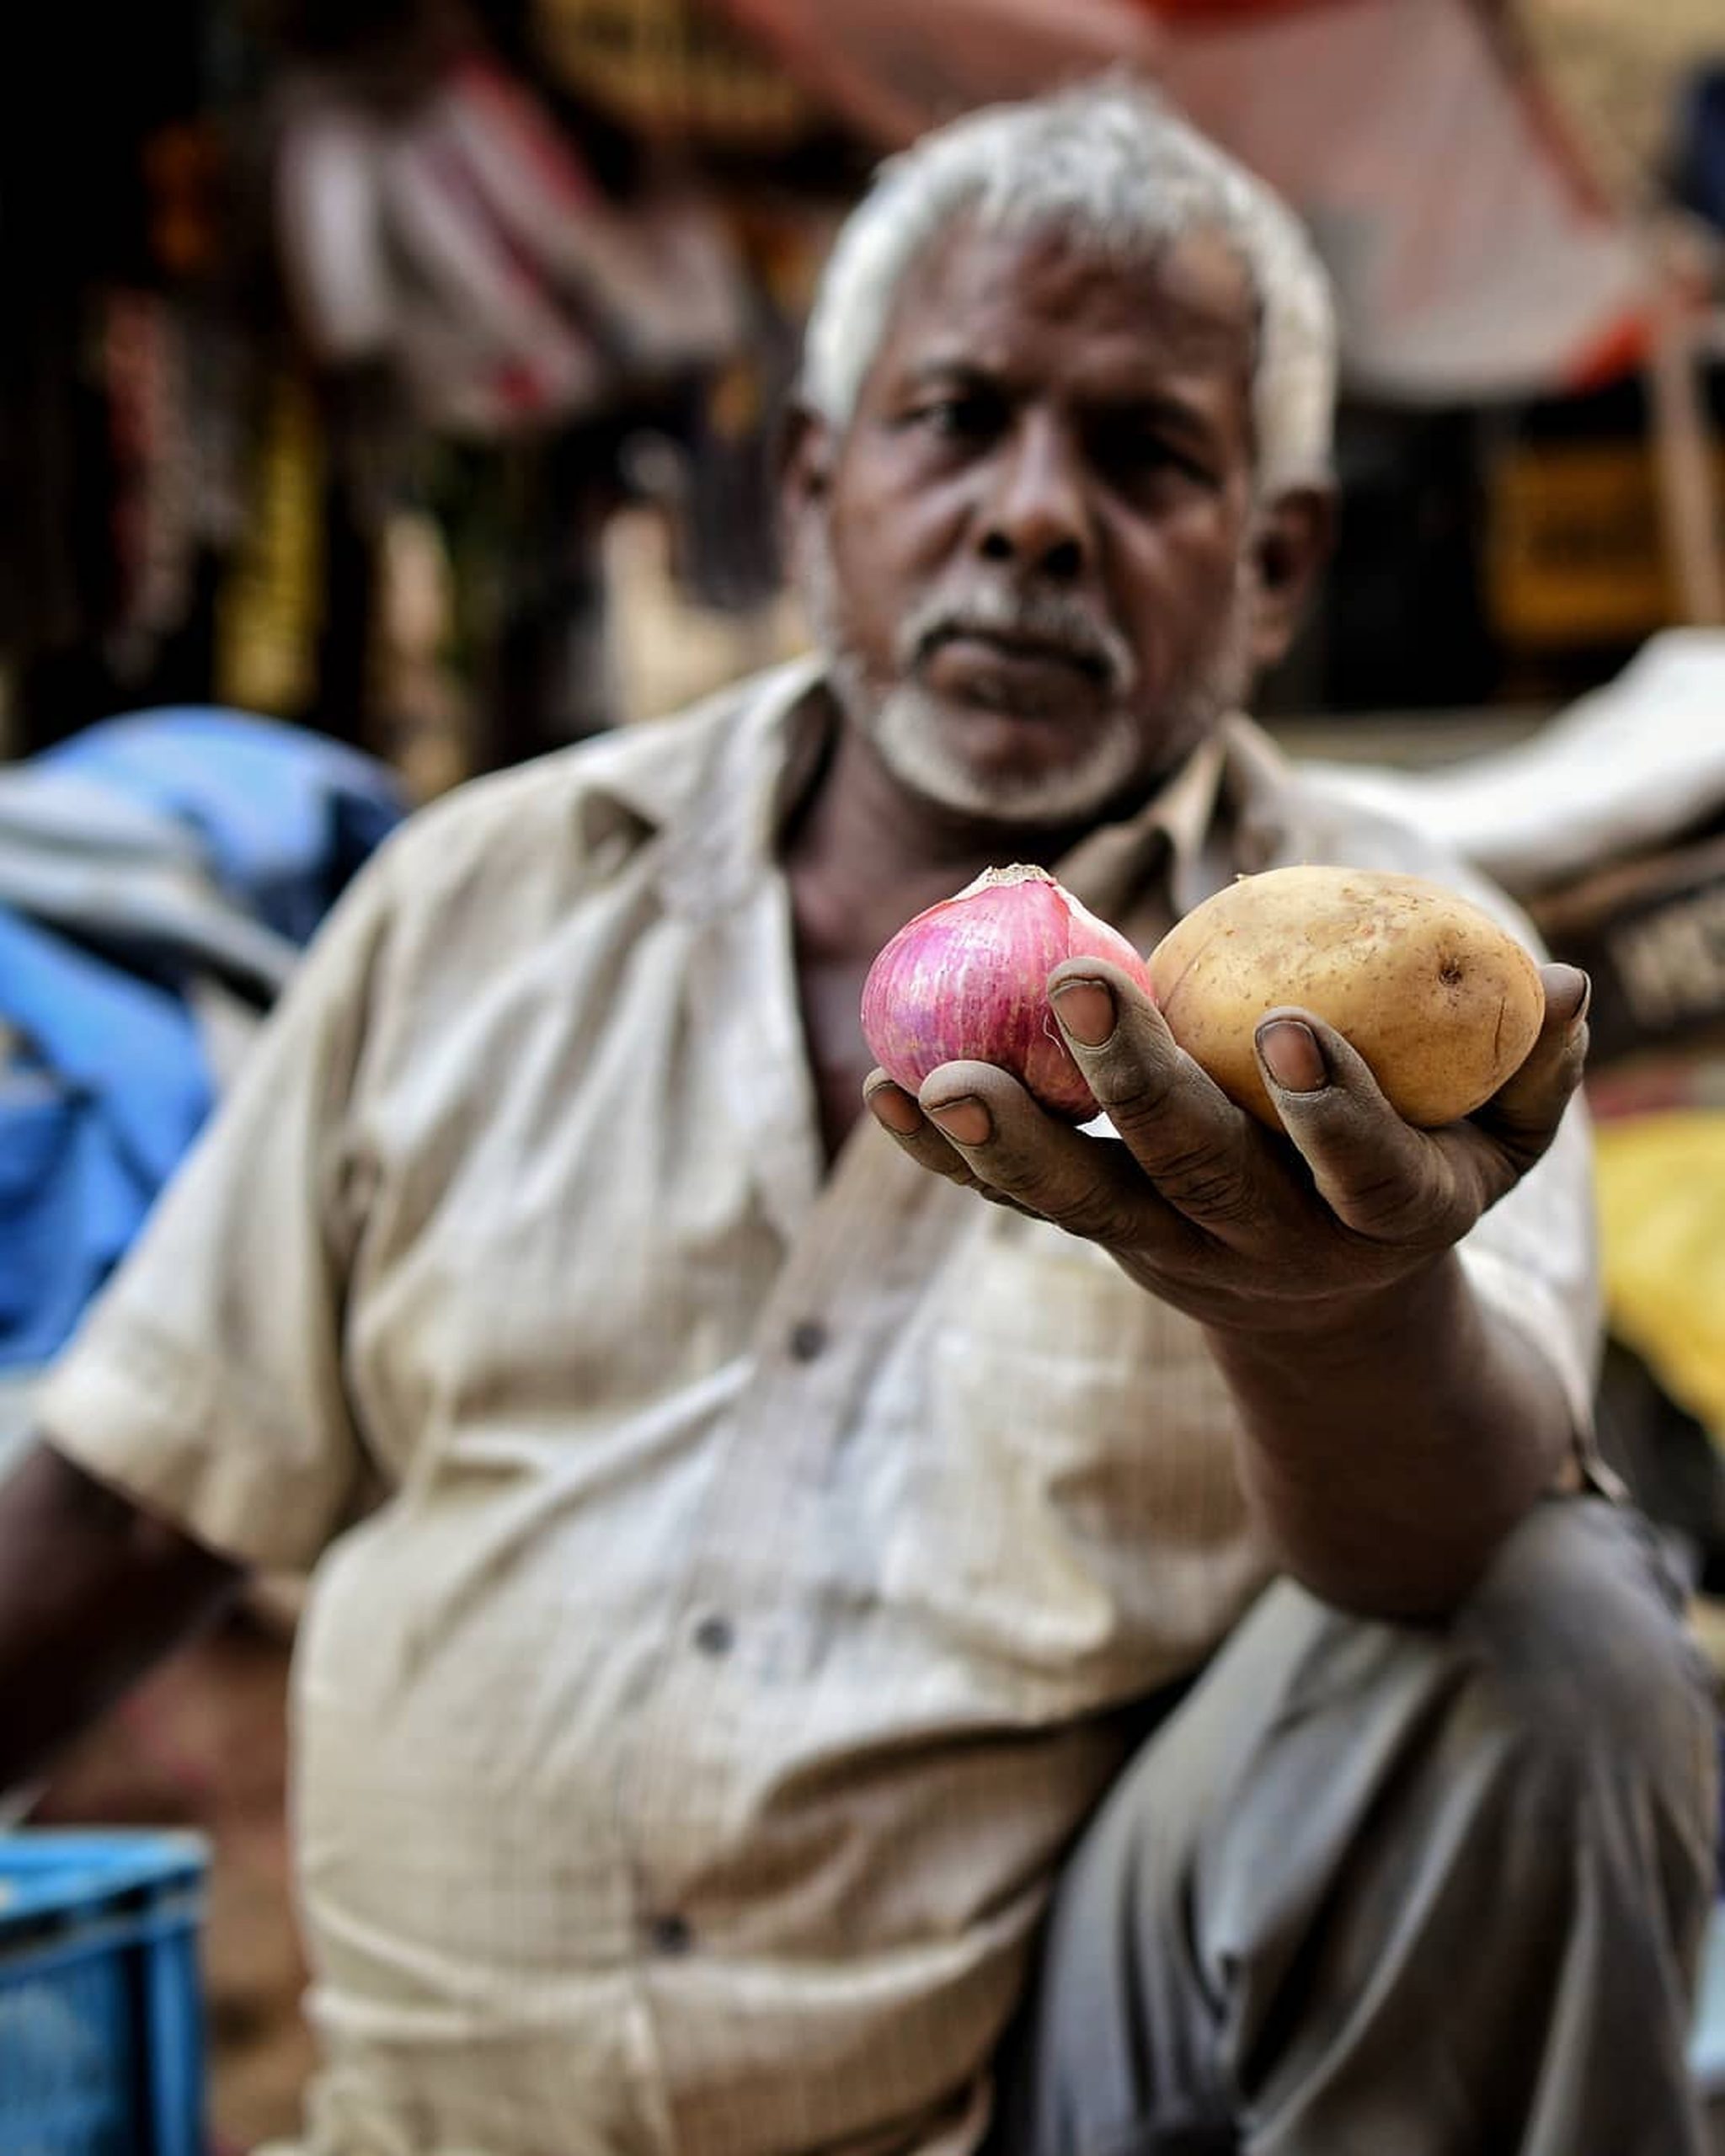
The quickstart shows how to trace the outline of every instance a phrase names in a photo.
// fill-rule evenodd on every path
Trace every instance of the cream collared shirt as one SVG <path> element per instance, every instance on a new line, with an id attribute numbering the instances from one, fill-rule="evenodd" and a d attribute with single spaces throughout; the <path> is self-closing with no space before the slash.
<path id="1" fill-rule="evenodd" d="M 1051 1871 L 1124 1754 L 1120 1710 L 1201 1661 L 1266 1579 L 1230 1460 L 1235 1418 L 1195 1326 L 1131 1286 L 1099 1251 L 918 1172 L 865 1118 L 827 1174 L 798 1018 L 786 887 L 772 859 L 788 738 L 825 710 L 806 666 L 749 683 L 697 711 L 483 782 L 416 818 L 366 872 L 309 957 L 238 1087 L 45 1392 L 43 1423 L 67 1453 L 219 1550 L 267 1567 L 313 1567 L 294 1689 L 298 1882 L 324 2057 L 301 2147 L 320 2156 L 726 2156 L 969 2149 L 987 2112 L 987 2057 L 1017 1993 Z M 1252 728 L 1231 722 L 1137 825 L 1096 834 L 1065 873 L 1143 942 L 1239 867 L 1327 857 L 1470 878 L 1408 835 L 1303 788 Z M 1584 1415 L 1594 1325 L 1585 1136 L 1578 1126 L 1471 1241 L 1475 1278 L 1540 1340 Z"/>

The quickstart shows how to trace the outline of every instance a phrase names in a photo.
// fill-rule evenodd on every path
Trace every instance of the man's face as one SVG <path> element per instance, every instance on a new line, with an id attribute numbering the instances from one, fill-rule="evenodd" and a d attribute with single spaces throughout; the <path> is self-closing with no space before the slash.
<path id="1" fill-rule="evenodd" d="M 1202 232 L 1171 244 L 1152 266 L 1124 268 L 1059 235 L 988 232 L 960 221 L 913 270 L 802 531 L 806 595 L 842 701 L 901 785 L 948 809 L 991 821 L 1045 824 L 1084 819 L 1148 786 L 1172 767 L 1247 686 L 1252 663 L 1252 300 L 1245 273 L 1224 242 Z"/>

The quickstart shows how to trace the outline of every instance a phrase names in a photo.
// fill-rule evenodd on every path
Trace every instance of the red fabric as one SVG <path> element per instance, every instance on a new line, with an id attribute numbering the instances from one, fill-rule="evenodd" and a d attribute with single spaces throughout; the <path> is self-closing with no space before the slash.
<path id="1" fill-rule="evenodd" d="M 1212 26 L 1226 26 L 1228 23 L 1287 14 L 1335 4 L 1335 0 L 1141 0 L 1141 4 L 1157 17 L 1178 24 L 1200 23 Z"/>
<path id="2" fill-rule="evenodd" d="M 1346 374 L 1359 389 L 1399 400 L 1465 402 L 1481 398 L 1553 393 L 1626 364 L 1653 293 L 1653 279 L 1633 231 L 1602 200 L 1521 51 L 1485 0 L 1167 0 L 1160 76 L 1169 93 L 1195 122 L 1275 186 L 1309 224 L 1338 289 Z"/>
<path id="3" fill-rule="evenodd" d="M 1336 280 L 1348 378 L 1367 392 L 1423 402 L 1551 392 L 1623 366 L 1633 354 L 1653 286 L 1634 233 L 1601 198 L 1493 0 L 714 0 L 776 52 L 804 89 L 879 143 L 897 145 L 951 113 L 1123 64 L 1152 76 L 1201 127 L 1277 187 L 1307 221 Z"/>
<path id="4" fill-rule="evenodd" d="M 1035 94 L 1065 81 L 1121 67 L 1153 72 L 1160 43 L 1156 25 L 1140 0 L 721 0 L 724 12 L 773 50 L 801 88 L 866 136 L 883 147 L 899 147 L 939 121 L 980 104 Z"/>

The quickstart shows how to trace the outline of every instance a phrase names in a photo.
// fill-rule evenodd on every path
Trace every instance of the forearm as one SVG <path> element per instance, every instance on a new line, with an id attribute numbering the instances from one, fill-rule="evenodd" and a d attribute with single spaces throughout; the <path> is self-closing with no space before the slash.
<path id="1" fill-rule="evenodd" d="M 1218 1329 L 1210 1333 L 1211 1348 L 1243 1414 L 1243 1480 L 1287 1569 L 1323 1598 L 1367 1614 L 1402 1617 L 1441 1615 L 1465 1596 L 1504 1536 L 1560 1476 L 1573 1439 L 1573 1416 L 1556 1372 L 1525 1337 L 1477 1296 L 1454 1253 L 1348 1322 L 1272 1337 Z"/>
<path id="2" fill-rule="evenodd" d="M 142 1513 L 45 1445 L 38 1445 L 0 1487 L 0 1791 L 14 1789 L 40 1774 L 56 1750 L 94 1720 L 161 1656 L 216 1614 L 243 1577 L 237 1568 Z"/>

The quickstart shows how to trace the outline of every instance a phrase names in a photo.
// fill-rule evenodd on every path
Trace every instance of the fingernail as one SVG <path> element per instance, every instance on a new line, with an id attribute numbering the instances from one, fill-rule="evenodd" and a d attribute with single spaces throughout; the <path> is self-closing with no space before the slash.
<path id="1" fill-rule="evenodd" d="M 1114 997 L 1108 989 L 1099 982 L 1081 979 L 1066 982 L 1055 992 L 1052 1001 L 1055 1012 L 1065 1029 L 1081 1044 L 1095 1048 L 1104 1044 L 1115 1029 L 1116 1016 Z"/>
<path id="2" fill-rule="evenodd" d="M 927 1113 L 945 1134 L 960 1145 L 975 1146 L 986 1143 L 992 1134 L 991 1119 L 983 1102 L 973 1097 L 962 1097 L 953 1101 L 928 1107 Z"/>
<path id="3" fill-rule="evenodd" d="M 895 1084 L 884 1082 L 865 1093 L 865 1102 L 879 1123 L 891 1132 L 907 1136 L 914 1134 L 922 1119 L 918 1105 Z"/>
<path id="4" fill-rule="evenodd" d="M 1574 1016 L 1563 1031 L 1563 1048 L 1571 1054 L 1578 1048 L 1587 1030 L 1587 1006 L 1594 999 L 1594 984 L 1583 974 L 1580 979 L 1580 1001 L 1576 1006 Z"/>
<path id="5" fill-rule="evenodd" d="M 1327 1082 L 1328 1075 L 1318 1043 L 1310 1028 L 1300 1021 L 1279 1018 L 1264 1023 L 1257 1031 L 1256 1038 L 1260 1055 L 1272 1079 L 1283 1090 L 1296 1093 L 1309 1093 L 1322 1089 Z"/>

